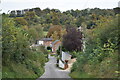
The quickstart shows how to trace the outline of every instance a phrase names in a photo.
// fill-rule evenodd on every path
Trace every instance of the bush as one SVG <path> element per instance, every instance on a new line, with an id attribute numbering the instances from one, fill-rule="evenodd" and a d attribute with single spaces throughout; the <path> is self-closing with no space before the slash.
<path id="1" fill-rule="evenodd" d="M 78 54 L 77 57 L 77 62 L 74 63 L 71 72 L 72 70 L 71 76 L 75 77 L 74 76 L 73 72 L 74 73 L 78 75 L 79 74 L 85 73 L 85 74 L 87 73 L 89 77 L 89 75 L 94 75 L 91 77 L 102 78 L 118 78 L 118 75 L 114 72 L 117 71 L 118 71 L 118 58 L 116 58 L 114 57 L 118 55 L 118 47 L 119 41 L 118 43 L 119 34 L 118 34 L 120 26 L 117 25 L 118 20 L 117 18 L 110 21 L 109 20 L 109 25 L 106 21 L 106 23 L 102 23 L 98 24 L 98 26 L 91 30 L 87 30 L 90 31 L 91 31 L 92 34 L 87 34 L 87 37 L 85 50 L 83 53 L 77 53 Z M 87 78 L 85 77 L 87 77 L 87 75 L 83 77 Z M 76 77 L 82 76 L 80 75 Z M 75 53 L 77 52 L 73 52 Z M 115 66 L 112 66 L 113 65 Z"/>
<path id="2" fill-rule="evenodd" d="M 52 50 L 50 46 L 49 47 L 48 45 L 47 50 L 53 51 Z"/>
<path id="3" fill-rule="evenodd" d="M 48 54 L 48 52 L 45 48 L 44 46 L 37 47 L 40 49 L 38 50 L 44 53 L 44 54 Z"/>

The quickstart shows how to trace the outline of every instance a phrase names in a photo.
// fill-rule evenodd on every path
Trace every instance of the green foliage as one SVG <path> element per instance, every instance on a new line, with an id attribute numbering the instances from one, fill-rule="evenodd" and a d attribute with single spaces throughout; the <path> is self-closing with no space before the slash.
<path id="1" fill-rule="evenodd" d="M 38 50 L 43 52 L 44 54 L 48 54 L 48 53 L 44 46 L 40 46 Z"/>
<path id="2" fill-rule="evenodd" d="M 89 80 L 94 80 L 94 78 L 92 77 L 95 77 L 86 73 L 80 73 L 77 71 L 75 72 L 70 73 L 70 75 L 73 79 L 78 80 L 80 80 L 80 78 L 89 78 Z"/>
<path id="3" fill-rule="evenodd" d="M 57 49 L 57 54 L 60 55 L 60 50 L 61 50 L 65 52 L 68 51 L 63 47 L 65 46 L 59 46 L 58 51 Z"/>
<path id="4" fill-rule="evenodd" d="M 38 37 L 39 39 L 38 34 L 35 28 L 30 28 L 28 31 L 29 35 L 33 38 L 32 39 L 34 43 L 36 39 L 37 41 Z"/>
<path id="5" fill-rule="evenodd" d="M 100 16 L 106 17 L 110 16 L 114 16 L 115 14 L 116 13 L 119 12 L 119 8 L 114 8 L 114 10 L 110 9 L 101 9 L 97 8 L 91 9 L 78 10 L 77 8 L 77 10 L 73 10 L 73 9 L 63 12 L 59 11 L 61 10 L 55 9 L 51 9 L 47 8 L 43 10 L 42 10 L 39 8 L 34 8 L 29 11 L 24 14 L 23 15 L 24 19 L 27 21 L 28 25 L 32 25 L 41 24 L 43 26 L 44 26 L 45 29 L 43 30 L 48 30 L 47 28 L 51 26 L 49 25 L 71 25 L 75 27 L 81 26 L 83 22 L 87 23 L 85 24 L 88 25 L 88 28 L 94 28 L 96 24 L 96 21 L 100 20 L 101 17 Z M 10 14 L 10 17 L 14 17 L 17 15 L 15 14 Z M 15 13 L 15 11 L 11 11 L 11 13 Z M 33 9 L 35 10 L 33 12 Z M 115 10 L 115 13 L 114 12 Z"/>
<path id="6" fill-rule="evenodd" d="M 62 35 L 62 26 L 60 25 L 54 25 L 52 28 L 51 26 L 47 34 L 47 37 L 52 37 L 54 41 L 56 40 L 60 40 L 62 37 L 64 33 Z"/>
<path id="7" fill-rule="evenodd" d="M 28 25 L 34 25 L 38 22 L 38 18 L 34 11 L 29 11 L 31 12 L 26 12 L 25 16 L 24 17 L 25 19 L 28 23 Z"/>
<path id="8" fill-rule="evenodd" d="M 117 51 L 118 47 L 119 33 L 119 15 L 118 8 L 115 8 L 114 11 L 111 9 L 99 9 L 99 8 L 79 10 L 70 10 L 63 12 L 57 9 L 51 9 L 47 8 L 43 10 L 39 8 L 35 8 L 34 11 L 31 9 L 22 16 L 24 17 L 17 17 L 16 15 L 12 14 L 9 16 L 14 18 L 8 18 L 8 15 L 4 14 L 3 15 L 3 36 L 2 40 L 3 46 L 3 77 L 18 78 L 35 78 L 41 76 L 44 71 L 43 67 L 45 62 L 48 61 L 48 53 L 43 46 L 39 47 L 35 47 L 31 49 L 30 46 L 33 43 L 37 40 L 41 39 L 44 35 L 43 30 L 47 32 L 48 30 L 47 37 L 53 37 L 54 40 L 58 39 L 62 41 L 63 40 L 62 36 L 67 33 L 65 27 L 70 28 L 77 27 L 81 26 L 88 29 L 83 32 L 85 36 L 86 44 L 85 42 L 86 47 L 84 52 L 75 51 L 78 47 L 74 47 L 77 45 L 81 49 L 81 42 L 79 45 L 78 42 L 81 41 L 75 38 L 81 38 L 81 35 L 77 36 L 74 35 L 76 35 L 74 31 L 65 39 L 69 40 L 66 42 L 70 44 L 73 46 L 67 46 L 70 50 L 74 50 L 70 53 L 75 57 L 77 57 L 77 62 L 74 63 L 71 76 L 75 75 L 75 78 L 81 78 L 88 77 L 90 78 L 92 74 L 96 77 L 116 77 L 116 73 L 114 72 L 118 72 L 116 63 L 117 64 L 118 62 L 116 57 L 118 53 Z M 113 19 L 115 16 L 115 12 L 117 15 L 118 19 Z M 59 54 L 60 52 L 60 48 L 57 52 Z M 62 49 L 63 51 L 67 51 L 63 48 Z M 111 65 L 116 65 L 114 66 L 114 67 Z"/>
<path id="9" fill-rule="evenodd" d="M 113 9 L 115 13 L 116 14 L 120 14 L 120 8 L 118 7 L 117 7 Z"/>
<path id="10" fill-rule="evenodd" d="M 36 26 L 31 26 L 28 30 L 29 35 L 30 35 L 33 42 L 37 42 L 35 41 L 41 39 L 44 35 L 43 30 L 41 26 L 42 25 L 34 25 Z"/>
<path id="11" fill-rule="evenodd" d="M 118 35 L 120 26 L 118 26 L 118 18 L 113 18 L 113 19 L 108 21 L 106 18 L 104 21 L 106 22 L 101 22 L 102 20 L 100 22 L 94 29 L 90 30 L 87 30 L 86 35 L 87 40 L 86 38 L 86 44 L 85 51 L 81 53 L 77 53 L 77 62 L 75 62 L 73 66 L 71 71 L 72 71 L 70 75 L 74 78 L 82 76 L 80 75 L 85 73 L 89 74 L 87 75 L 89 76 L 85 75 L 84 78 L 90 78 L 90 75 L 92 75 L 92 77 L 99 78 L 117 78 L 119 77 L 117 73 L 114 72 L 118 71 L 118 62 L 119 64 L 118 57 L 116 57 L 120 54 L 118 54 L 119 34 Z M 80 76 L 76 76 L 72 73 L 74 73 Z"/>
<path id="12" fill-rule="evenodd" d="M 60 21 L 59 19 L 59 15 L 60 14 L 53 12 L 53 16 L 54 15 L 52 19 L 52 24 L 55 25 L 59 25 Z"/>
<path id="13" fill-rule="evenodd" d="M 46 58 L 47 52 L 44 48 L 36 47 L 35 49 L 31 49 L 30 46 L 31 42 L 30 44 L 31 39 L 30 36 L 31 34 L 27 32 L 28 31 L 22 29 L 21 27 L 15 26 L 15 22 L 13 21 L 14 20 L 7 17 L 4 17 L 2 21 L 2 28 L 3 32 L 2 43 L 3 44 L 2 49 L 2 66 L 3 68 L 2 73 L 2 77 L 5 78 L 37 78 L 43 74 L 44 72 L 44 67 L 45 63 L 47 60 Z M 35 31 L 36 29 L 36 32 L 43 31 L 38 27 L 37 26 L 32 30 Z M 36 37 L 34 34 L 32 37 L 36 38 Z M 41 35 L 39 34 L 41 37 L 42 35 L 41 33 Z"/>
<path id="14" fill-rule="evenodd" d="M 83 17 L 78 17 L 76 23 L 76 24 L 79 28 L 80 24 L 81 26 L 84 21 L 85 21 Z"/>
<path id="15" fill-rule="evenodd" d="M 16 19 L 15 17 L 15 22 L 17 27 L 24 26 L 24 25 L 28 25 L 27 21 L 22 17 L 17 17 Z"/>
<path id="16" fill-rule="evenodd" d="M 47 36 L 49 37 L 53 35 L 51 34 L 54 34 L 55 30 L 59 35 L 60 33 L 58 32 L 60 32 L 62 27 L 58 25 L 54 25 L 56 26 L 51 27 L 48 32 Z"/>

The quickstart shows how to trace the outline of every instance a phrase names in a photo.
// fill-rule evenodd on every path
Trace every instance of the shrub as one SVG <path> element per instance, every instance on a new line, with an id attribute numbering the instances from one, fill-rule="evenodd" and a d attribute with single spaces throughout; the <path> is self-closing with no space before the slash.
<path id="1" fill-rule="evenodd" d="M 50 46 L 49 47 L 48 45 L 47 50 L 53 51 L 52 50 Z"/>

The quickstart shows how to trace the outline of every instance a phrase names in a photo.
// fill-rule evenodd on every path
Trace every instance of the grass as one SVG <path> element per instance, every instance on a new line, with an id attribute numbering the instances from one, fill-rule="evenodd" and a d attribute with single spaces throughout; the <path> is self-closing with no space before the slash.
<path id="1" fill-rule="evenodd" d="M 2 67 L 3 75 L 2 73 L 2 78 L 32 78 L 36 79 L 40 77 L 44 72 L 44 68 L 40 65 L 44 65 L 43 64 L 37 61 L 33 61 L 33 62 L 28 64 L 26 61 L 26 64 L 16 63 L 12 62 L 11 61 L 9 66 L 4 66 Z"/>
<path id="2" fill-rule="evenodd" d="M 31 68 L 31 70 L 26 68 L 26 66 L 22 64 L 17 64 L 19 65 L 14 64 L 10 64 L 12 65 L 8 67 L 9 66 L 6 67 L 5 65 L 3 68 L 3 72 L 5 72 L 1 75 L 4 75 L 1 77 L 6 78 L 36 78 L 39 77 L 35 74 L 34 73 L 34 72 Z"/>
<path id="3" fill-rule="evenodd" d="M 44 31 L 44 36 L 46 36 L 48 32 L 46 31 Z"/>
<path id="4" fill-rule="evenodd" d="M 81 72 L 81 73 L 77 71 L 75 71 L 69 74 L 69 76 L 73 77 L 71 78 L 76 78 L 76 79 L 77 80 L 77 78 L 89 78 L 93 78 L 93 76 L 86 74 L 88 73 Z"/>

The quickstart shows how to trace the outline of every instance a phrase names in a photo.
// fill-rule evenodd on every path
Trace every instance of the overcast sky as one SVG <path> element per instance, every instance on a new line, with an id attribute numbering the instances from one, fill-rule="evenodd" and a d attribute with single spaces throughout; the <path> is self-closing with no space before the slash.
<path id="1" fill-rule="evenodd" d="M 105 8 L 105 9 L 109 8 L 108 9 L 114 8 L 118 6 L 118 3 L 120 0 L 2 0 L 0 6 L 1 9 L 2 7 L 2 12 L 7 12 L 9 10 L 20 10 L 28 8 L 32 8 L 39 7 L 42 9 L 44 9 L 48 7 L 48 8 L 53 9 L 51 8 L 60 9 L 62 11 L 64 11 L 74 9 L 74 10 L 77 9 L 82 10 L 80 9 L 91 8 L 95 8 L 95 7 L 103 9 Z"/>

